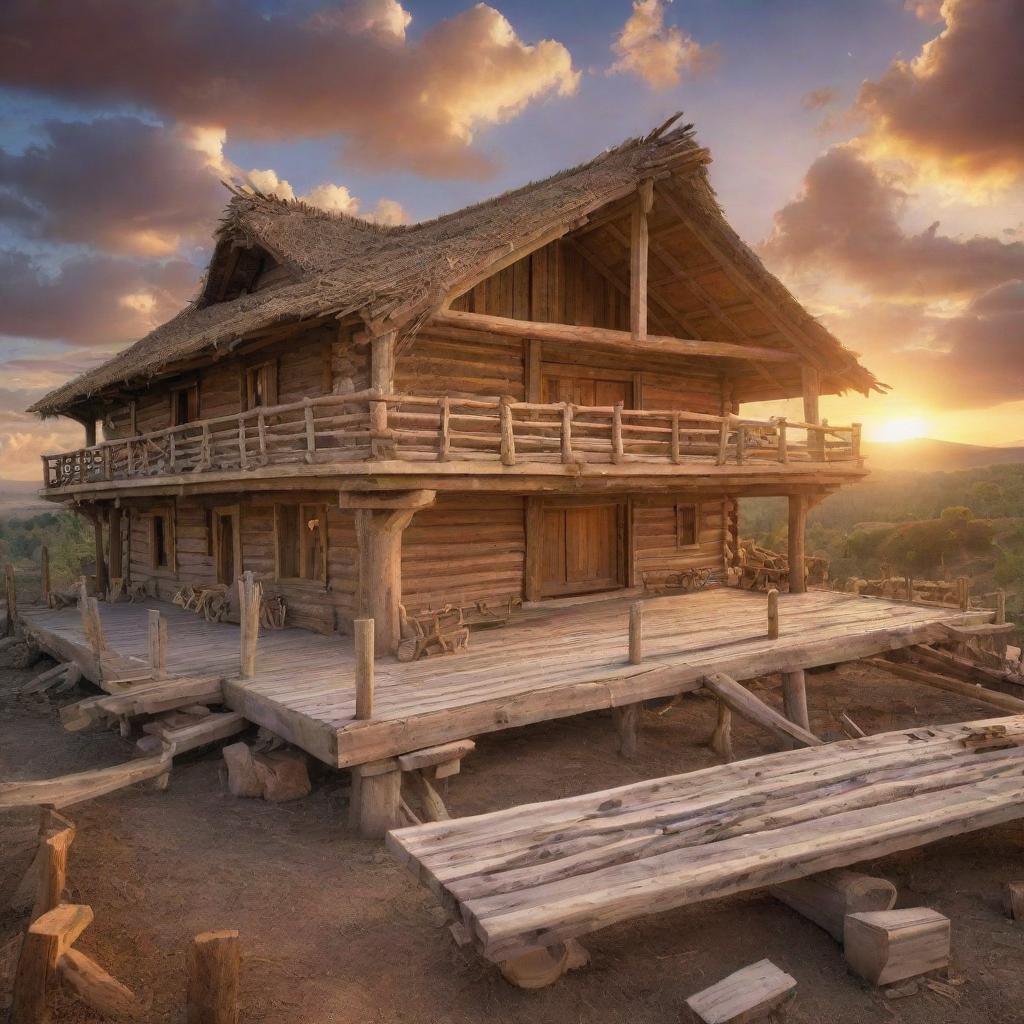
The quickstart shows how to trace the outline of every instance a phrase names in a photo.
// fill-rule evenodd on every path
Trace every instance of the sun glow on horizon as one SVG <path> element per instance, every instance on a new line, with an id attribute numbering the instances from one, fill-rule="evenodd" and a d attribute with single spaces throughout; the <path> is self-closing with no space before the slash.
<path id="1" fill-rule="evenodd" d="M 923 437 L 927 432 L 925 420 L 918 416 L 905 416 L 885 420 L 872 430 L 873 440 L 881 442 L 900 442 Z"/>

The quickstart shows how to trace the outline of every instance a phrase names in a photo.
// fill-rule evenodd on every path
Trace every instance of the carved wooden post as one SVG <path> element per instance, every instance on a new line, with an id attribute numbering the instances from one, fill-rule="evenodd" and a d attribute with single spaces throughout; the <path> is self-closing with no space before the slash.
<path id="1" fill-rule="evenodd" d="M 189 963 L 186 1018 L 188 1024 L 237 1024 L 239 1017 L 238 1001 L 241 956 L 239 934 L 236 930 L 222 930 L 202 933 L 195 937 L 189 951 Z"/>
<path id="2" fill-rule="evenodd" d="M 262 585 L 256 582 L 252 570 L 244 571 L 238 585 L 240 617 L 240 673 L 242 678 L 254 678 L 256 671 L 256 662 L 257 644 L 260 620 L 260 608 L 262 597 Z"/>
<path id="3" fill-rule="evenodd" d="M 53 606 L 49 552 L 48 547 L 44 544 L 41 548 L 41 589 L 42 599 L 48 608 Z"/>
<path id="4" fill-rule="evenodd" d="M 5 635 L 13 635 L 17 616 L 16 601 L 16 584 L 13 565 L 9 562 L 5 564 L 4 575 L 6 606 Z"/>
<path id="5" fill-rule="evenodd" d="M 672 412 L 672 422 L 671 447 L 670 456 L 672 464 L 678 464 L 681 462 L 680 445 L 680 415 L 678 411 Z"/>
<path id="6" fill-rule="evenodd" d="M 629 623 L 629 663 L 634 664 L 641 664 L 643 659 L 643 606 L 641 602 L 635 602 L 630 606 Z"/>
<path id="7" fill-rule="evenodd" d="M 789 578 L 789 592 L 794 593 L 802 593 L 806 592 L 805 539 L 807 504 L 803 495 L 789 495 L 788 546 Z"/>
<path id="8" fill-rule="evenodd" d="M 354 717 L 358 720 L 367 720 L 372 718 L 374 701 L 374 619 L 355 619 L 354 624 L 356 704 Z"/>
<path id="9" fill-rule="evenodd" d="M 768 632 L 767 634 L 769 639 L 777 639 L 779 635 L 778 598 L 779 593 L 777 589 L 771 588 L 767 594 L 767 610 Z"/>
<path id="10" fill-rule="evenodd" d="M 148 645 L 150 665 L 154 679 L 164 678 L 166 674 L 167 640 L 167 621 L 158 609 L 148 609 Z"/>

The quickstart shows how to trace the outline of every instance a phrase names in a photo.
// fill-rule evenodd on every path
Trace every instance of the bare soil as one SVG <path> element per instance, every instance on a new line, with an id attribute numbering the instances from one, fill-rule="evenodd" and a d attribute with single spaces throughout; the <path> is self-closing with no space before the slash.
<path id="1" fill-rule="evenodd" d="M 237 927 L 244 943 L 242 1019 L 249 1024 L 455 1024 L 486 1021 L 490 1024 L 649 1024 L 680 1021 L 686 996 L 765 956 L 798 979 L 798 994 L 785 1013 L 790 1024 L 905 1022 L 909 1024 L 1007 1024 L 1024 1021 L 1024 930 L 1001 913 L 1001 883 L 1024 877 L 1024 824 L 1014 823 L 864 865 L 899 885 L 899 906 L 930 906 L 953 921 L 954 965 L 942 993 L 927 987 L 908 997 L 891 1000 L 847 972 L 840 947 L 829 935 L 761 892 L 680 909 L 607 929 L 583 939 L 593 964 L 538 993 L 511 988 L 493 967 L 454 946 L 434 899 L 392 860 L 380 843 L 356 839 L 346 825 L 347 772 L 316 771 L 313 794 L 285 805 L 239 799 L 227 793 L 217 750 L 178 759 L 167 793 L 136 787 L 69 809 L 79 831 L 70 856 L 69 899 L 92 905 L 96 919 L 77 945 L 149 1002 L 152 1021 L 183 1020 L 186 946 L 194 934 L 209 929 Z M 610 717 L 598 713 L 479 738 L 476 752 L 447 787 L 448 805 L 457 816 L 570 795 L 711 765 L 716 759 L 703 743 L 713 727 L 713 704 L 691 696 L 661 715 L 645 712 L 640 755 L 631 763 L 617 756 Z M 868 732 L 996 715 L 985 706 L 854 666 L 808 676 L 812 729 L 839 739 L 836 718 L 844 710 Z M 33 673 L 0 670 L 0 778 L 40 778 L 117 762 L 130 756 L 130 745 L 112 732 L 64 733 L 52 703 L 26 701 L 14 693 Z M 35 841 L 35 814 L 0 816 L 0 950 L 25 925 L 6 908 Z M 734 718 L 734 744 L 739 758 L 771 752 L 771 740 Z M 83 1024 L 97 1019 L 79 1004 L 60 996 L 56 1021 Z M 765 696 L 778 705 L 777 680 L 767 680 Z"/>

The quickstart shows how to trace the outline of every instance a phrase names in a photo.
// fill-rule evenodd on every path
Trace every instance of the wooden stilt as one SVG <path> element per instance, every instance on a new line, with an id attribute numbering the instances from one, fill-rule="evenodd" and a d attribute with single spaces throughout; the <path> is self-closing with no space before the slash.
<path id="1" fill-rule="evenodd" d="M 358 619 L 353 622 L 354 630 L 356 662 L 355 666 L 356 688 L 356 700 L 355 719 L 366 720 L 373 718 L 374 695 L 375 623 L 373 619 Z"/>
<path id="2" fill-rule="evenodd" d="M 618 733 L 619 739 L 619 752 L 626 758 L 636 757 L 638 746 L 638 737 L 641 715 L 641 703 L 633 703 L 612 709 Z"/>
<path id="3" fill-rule="evenodd" d="M 805 671 L 800 669 L 790 672 L 783 673 L 783 687 L 785 712 L 788 719 L 806 730 L 810 729 L 807 704 Z"/>
<path id="4" fill-rule="evenodd" d="M 16 585 L 13 565 L 6 562 L 4 570 L 5 594 L 6 603 L 5 636 L 13 635 L 17 618 L 16 597 Z"/>
<path id="5" fill-rule="evenodd" d="M 773 588 L 768 591 L 767 598 L 767 620 L 768 626 L 767 635 L 769 639 L 777 639 L 779 634 L 778 597 L 778 590 Z"/>
<path id="6" fill-rule="evenodd" d="M 766 704 L 730 676 L 723 673 L 714 673 L 704 677 L 704 686 L 721 701 L 727 704 L 733 711 L 750 721 L 765 728 L 781 740 L 795 743 L 800 746 L 820 746 L 822 741 L 803 727 L 791 722 Z"/>
<path id="7" fill-rule="evenodd" d="M 123 554 L 121 533 L 122 529 L 122 509 L 115 505 L 110 508 L 108 516 L 108 531 L 109 575 L 111 579 L 118 578 L 123 579 Z"/>
<path id="8" fill-rule="evenodd" d="M 731 731 L 732 713 L 730 708 L 720 699 L 717 703 L 717 719 L 715 728 L 709 741 L 709 745 L 715 753 L 724 758 L 728 762 L 733 762 L 734 756 L 731 740 Z"/>
<path id="9" fill-rule="evenodd" d="M 103 528 L 103 517 L 98 508 L 93 517 L 95 559 L 95 589 L 97 594 L 101 596 L 106 594 L 108 580 L 104 547 Z"/>
<path id="10" fill-rule="evenodd" d="M 167 622 L 158 609 L 148 609 L 148 644 L 150 665 L 154 679 L 166 678 L 167 640 Z"/>
<path id="11" fill-rule="evenodd" d="M 372 764 L 356 766 L 352 770 L 352 786 L 350 806 L 350 824 L 362 838 L 383 838 L 387 832 L 401 825 L 400 807 L 402 774 L 396 762 L 388 762 L 382 767 L 380 761 Z"/>
<path id="12" fill-rule="evenodd" d="M 187 1024 L 237 1024 L 239 1017 L 238 1001 L 241 956 L 239 934 L 236 930 L 221 930 L 202 933 L 195 937 L 190 948 L 186 1016 Z"/>
<path id="13" fill-rule="evenodd" d="M 807 503 L 804 495 L 789 495 L 788 535 L 789 591 L 793 593 L 802 593 L 806 592 L 805 542 Z"/>
<path id="14" fill-rule="evenodd" d="M 634 664 L 641 664 L 643 659 L 643 606 L 641 602 L 636 602 L 630 606 L 629 625 L 629 663 Z"/>
<path id="15" fill-rule="evenodd" d="M 256 582 L 252 571 L 248 570 L 243 573 L 238 585 L 240 617 L 240 673 L 242 678 L 253 678 L 256 673 L 256 656 L 263 588 L 261 584 Z"/>

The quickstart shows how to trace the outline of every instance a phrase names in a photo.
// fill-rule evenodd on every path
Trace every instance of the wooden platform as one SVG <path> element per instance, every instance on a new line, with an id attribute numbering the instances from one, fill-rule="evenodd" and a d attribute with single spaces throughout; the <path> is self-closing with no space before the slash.
<path id="1" fill-rule="evenodd" d="M 292 629 L 265 632 L 260 636 L 257 676 L 245 681 L 238 679 L 239 630 L 234 624 L 210 624 L 177 607 L 161 603 L 100 605 L 108 644 L 130 665 L 146 661 L 146 608 L 158 606 L 168 619 L 168 672 L 183 675 L 223 675 L 226 703 L 251 721 L 271 729 L 328 764 L 341 767 L 365 763 L 450 740 L 697 689 L 706 673 L 718 671 L 741 681 L 763 673 L 837 663 L 936 639 L 944 634 L 943 623 L 986 622 L 993 613 L 923 606 L 825 591 L 780 596 L 780 638 L 767 639 L 765 595 L 720 588 L 684 596 L 651 598 L 644 602 L 644 662 L 634 666 L 627 661 L 628 601 L 620 598 L 556 608 L 522 611 L 507 628 L 473 633 L 469 652 L 404 665 L 387 657 L 377 662 L 374 719 L 354 722 L 354 658 L 351 638 Z M 76 609 L 52 610 L 29 606 L 19 612 L 43 647 L 65 659 L 77 652 L 90 661 Z"/>
<path id="2" fill-rule="evenodd" d="M 770 755 L 586 795 L 392 831 L 387 846 L 431 890 L 454 919 L 464 925 L 480 953 L 491 961 L 509 959 L 639 916 L 778 883 L 896 852 L 1024 816 L 1024 715 L 1001 719 L 913 729 Z"/>

